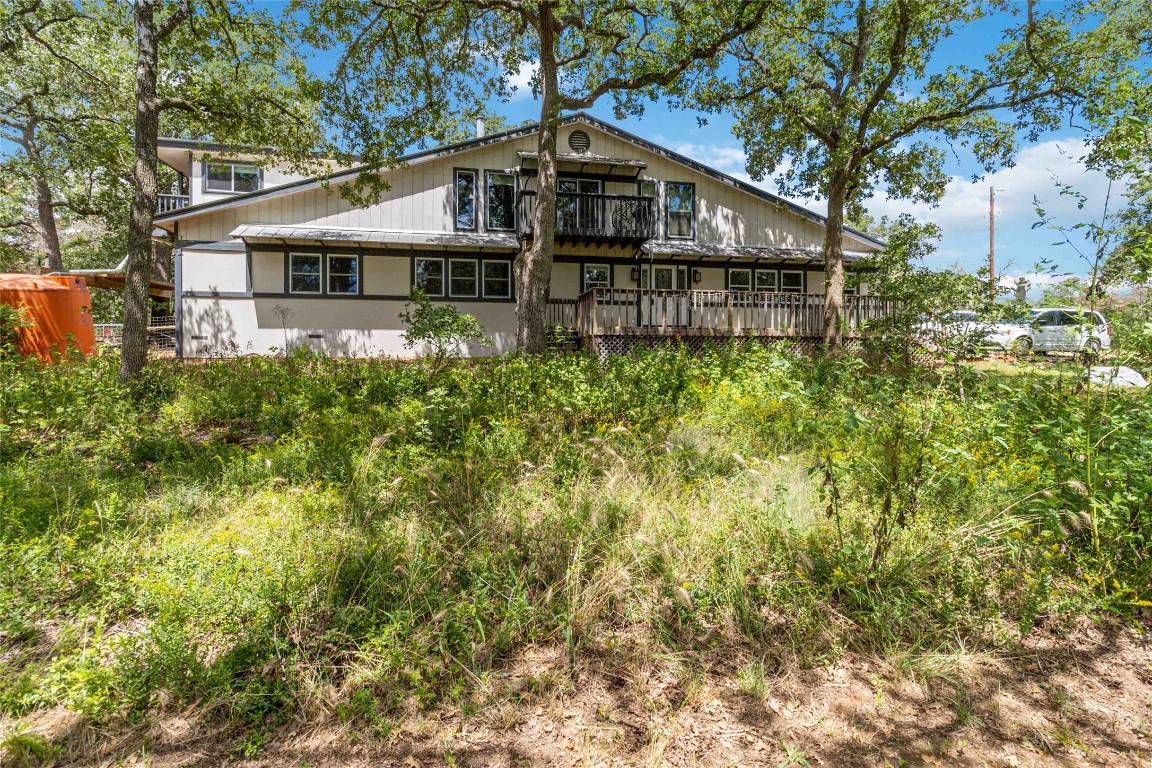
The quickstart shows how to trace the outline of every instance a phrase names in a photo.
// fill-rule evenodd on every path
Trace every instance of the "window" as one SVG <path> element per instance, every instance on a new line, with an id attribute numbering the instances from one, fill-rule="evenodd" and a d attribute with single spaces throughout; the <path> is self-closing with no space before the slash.
<path id="1" fill-rule="evenodd" d="M 290 276 L 289 285 L 290 293 L 318 294 L 322 292 L 321 270 L 322 260 L 320 255 L 314 254 L 290 254 Z"/>
<path id="2" fill-rule="evenodd" d="M 288 284 L 289 292 L 295 294 L 316 294 L 359 295 L 359 255 L 326 255 L 302 253 L 291 253 L 288 257 Z"/>
<path id="3" fill-rule="evenodd" d="M 583 271 L 583 290 L 587 291 L 592 288 L 601 287 L 610 287 L 610 267 L 607 265 L 601 265 L 585 264 Z"/>
<path id="4" fill-rule="evenodd" d="M 449 295 L 455 297 L 476 297 L 478 293 L 478 264 L 476 260 L 452 259 L 449 262 Z"/>
<path id="5" fill-rule="evenodd" d="M 658 197 L 658 182 L 654 180 L 642 180 L 638 182 L 638 195 L 642 197 L 647 197 L 654 198 Z"/>
<path id="6" fill-rule="evenodd" d="M 755 271 L 755 290 L 759 292 L 774 292 L 778 290 L 777 272 L 774 270 L 761 270 L 759 269 Z"/>
<path id="7" fill-rule="evenodd" d="M 455 200 L 456 230 L 473 230 L 477 229 L 476 220 L 476 170 L 462 170 L 458 169 L 455 173 Z"/>
<path id="8" fill-rule="evenodd" d="M 327 259 L 327 292 L 331 294 L 358 294 L 359 256 L 329 255 Z"/>
<path id="9" fill-rule="evenodd" d="M 747 291 L 751 290 L 752 269 L 729 269 L 729 291 Z"/>
<path id="10" fill-rule="evenodd" d="M 515 179 L 513 174 L 488 172 L 487 177 L 487 225 L 489 230 L 513 230 L 515 226 L 515 212 L 514 201 Z"/>
<path id="11" fill-rule="evenodd" d="M 780 279 L 780 288 L 782 292 L 799 293 L 804 293 L 804 273 L 801 271 L 782 271 Z"/>
<path id="12" fill-rule="evenodd" d="M 238 193 L 258 191 L 262 188 L 262 170 L 255 165 L 224 162 L 205 162 L 204 177 L 204 189 L 208 192 Z"/>
<path id="13" fill-rule="evenodd" d="M 416 258 L 414 266 L 414 284 L 416 288 L 422 290 L 427 296 L 444 296 L 444 260 L 437 258 Z"/>
<path id="14" fill-rule="evenodd" d="M 506 261 L 483 261 L 483 294 L 485 298 L 511 298 L 511 263 Z"/>
<path id="15" fill-rule="evenodd" d="M 668 182 L 666 186 L 667 230 L 667 237 L 677 239 L 694 239 L 695 185 L 690 183 Z"/>

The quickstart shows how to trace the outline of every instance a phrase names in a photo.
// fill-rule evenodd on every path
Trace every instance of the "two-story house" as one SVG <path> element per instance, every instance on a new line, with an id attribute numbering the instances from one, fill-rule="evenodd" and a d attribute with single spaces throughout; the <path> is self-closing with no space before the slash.
<path id="1" fill-rule="evenodd" d="M 536 127 L 528 126 L 410 155 L 401 166 L 382 172 L 390 188 L 373 205 L 355 206 L 339 194 L 339 187 L 355 179 L 358 169 L 335 170 L 327 179 L 301 178 L 257 166 L 252 156 L 223 154 L 223 148 L 195 142 L 162 139 L 160 159 L 180 173 L 181 195 L 162 196 L 156 224 L 175 239 L 178 354 L 194 356 L 230 348 L 258 354 L 301 343 L 334 355 L 406 355 L 399 315 L 413 286 L 478 317 L 494 343 L 469 350 L 472 355 L 499 354 L 515 347 L 516 311 L 512 263 L 524 240 L 533 237 L 532 217 L 537 191 Z M 550 288 L 549 323 L 572 329 L 589 349 L 616 350 L 639 340 L 735 335 L 819 336 L 822 314 L 824 217 L 583 113 L 562 121 L 555 260 Z M 850 328 L 883 311 L 883 300 L 869 296 L 864 282 L 845 301 Z M 843 234 L 848 263 L 881 249 L 884 243 L 847 228 Z"/>

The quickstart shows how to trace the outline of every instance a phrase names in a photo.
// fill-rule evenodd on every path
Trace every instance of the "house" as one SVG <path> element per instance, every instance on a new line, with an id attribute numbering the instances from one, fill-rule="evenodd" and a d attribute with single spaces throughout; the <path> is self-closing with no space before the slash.
<path id="1" fill-rule="evenodd" d="M 402 166 L 382 172 L 390 187 L 374 205 L 355 206 L 339 194 L 340 186 L 355 179 L 358 169 L 335 169 L 326 181 L 257 166 L 254 155 L 232 154 L 217 145 L 170 139 L 160 141 L 160 159 L 179 173 L 178 195 L 162 196 L 155 223 L 176 241 L 177 354 L 193 357 L 227 348 L 263 354 L 289 345 L 306 345 L 332 355 L 406 355 L 399 315 L 413 286 L 478 317 L 493 343 L 468 349 L 470 355 L 500 354 L 515 348 L 516 324 L 512 263 L 524 239 L 531 238 L 537 187 L 536 126 L 527 126 L 488 136 L 479 128 L 473 140 L 407 155 Z M 547 321 L 571 330 L 585 347 L 611 351 L 669 336 L 687 339 L 736 335 L 776 337 L 818 336 L 822 326 L 824 217 L 595 118 L 581 113 L 565 117 L 559 132 L 560 165 L 555 256 Z M 849 329 L 886 311 L 885 301 L 869 294 L 864 280 L 845 301 Z M 848 265 L 882 248 L 884 244 L 858 231 L 844 229 L 844 246 Z"/>

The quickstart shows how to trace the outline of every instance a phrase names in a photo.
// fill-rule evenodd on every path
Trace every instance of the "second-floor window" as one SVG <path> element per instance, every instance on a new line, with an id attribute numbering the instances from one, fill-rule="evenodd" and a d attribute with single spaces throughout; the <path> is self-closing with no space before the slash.
<path id="1" fill-rule="evenodd" d="M 204 169 L 204 191 L 215 193 L 239 193 L 259 191 L 262 187 L 263 174 L 261 169 L 255 165 L 226 162 L 205 162 Z"/>
<path id="2" fill-rule="evenodd" d="M 514 176 L 508 173 L 488 172 L 487 177 L 487 227 L 491 230 L 514 230 L 515 222 L 514 196 L 515 182 Z"/>
<path id="3" fill-rule="evenodd" d="M 476 230 L 477 226 L 476 215 L 476 190 L 477 173 L 473 170 L 456 169 L 455 174 L 455 229 L 460 230 Z"/>
<path id="4" fill-rule="evenodd" d="M 668 182 L 666 186 L 667 230 L 667 237 L 671 239 L 693 239 L 695 234 L 694 228 L 695 208 L 695 185 L 690 183 Z"/>

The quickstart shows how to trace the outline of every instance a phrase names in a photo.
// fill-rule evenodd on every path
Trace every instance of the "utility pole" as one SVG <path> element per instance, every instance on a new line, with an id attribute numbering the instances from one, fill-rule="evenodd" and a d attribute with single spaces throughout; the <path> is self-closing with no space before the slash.
<path id="1" fill-rule="evenodd" d="M 994 208 L 995 202 L 995 190 L 993 186 L 990 186 L 989 199 L 989 252 L 988 256 L 989 270 L 989 284 L 990 304 L 994 304 L 996 297 L 996 280 L 994 250 L 994 234 L 995 224 L 994 220 L 995 216 Z"/>

